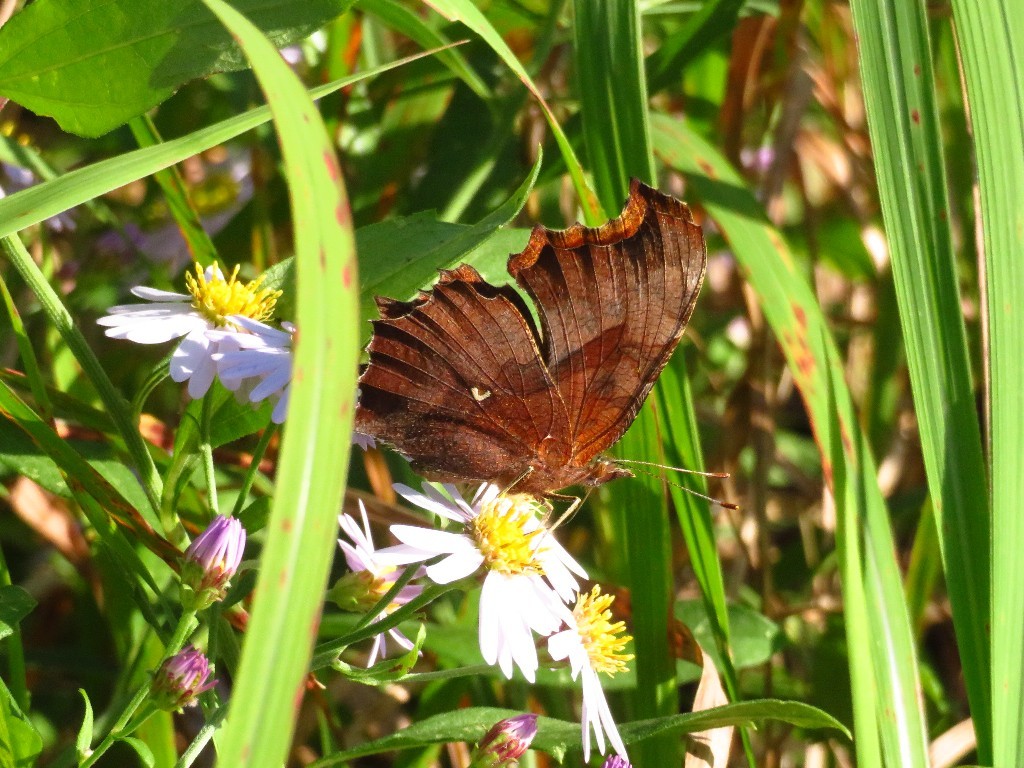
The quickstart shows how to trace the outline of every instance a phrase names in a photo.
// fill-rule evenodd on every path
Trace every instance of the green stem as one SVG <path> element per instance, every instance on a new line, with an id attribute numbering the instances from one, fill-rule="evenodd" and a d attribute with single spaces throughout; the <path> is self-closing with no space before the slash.
<path id="1" fill-rule="evenodd" d="M 159 509 L 162 484 L 153 459 L 132 418 L 130 407 L 112 383 L 59 297 L 36 265 L 17 236 L 0 239 L 0 248 L 38 299 L 43 310 L 81 366 L 86 376 L 97 392 L 123 440 L 137 472 L 147 498 L 154 512 Z"/>
<path id="2" fill-rule="evenodd" d="M 157 711 L 152 705 L 143 710 L 139 717 L 132 719 L 150 694 L 152 686 L 152 678 L 147 683 L 139 688 L 110 730 L 93 751 L 80 763 L 79 768 L 90 768 L 117 740 L 128 736 L 140 726 L 153 714 Z M 179 621 L 164 654 L 161 664 L 179 651 L 187 638 L 198 625 L 194 612 L 185 612 Z"/>
<path id="3" fill-rule="evenodd" d="M 15 702 L 22 711 L 28 713 L 30 705 L 30 697 L 26 680 L 24 654 L 20 624 L 12 626 L 12 632 L 7 641 L 6 645 L 9 673 L 8 678 L 10 690 Z M 0 548 L 0 585 L 9 587 L 12 583 L 10 574 L 2 548 Z"/>
<path id="4" fill-rule="evenodd" d="M 244 508 L 247 499 L 259 470 L 259 466 L 273 437 L 277 433 L 278 425 L 271 423 L 263 432 L 256 447 L 249 465 L 243 478 L 239 493 L 232 511 L 232 516 L 237 517 Z"/>
<path id="5" fill-rule="evenodd" d="M 204 466 L 204 471 L 208 493 L 208 504 L 214 515 L 219 514 L 219 510 L 212 445 L 210 439 L 212 415 L 212 398 L 208 392 L 203 399 L 201 411 L 201 439 L 200 450 Z"/>

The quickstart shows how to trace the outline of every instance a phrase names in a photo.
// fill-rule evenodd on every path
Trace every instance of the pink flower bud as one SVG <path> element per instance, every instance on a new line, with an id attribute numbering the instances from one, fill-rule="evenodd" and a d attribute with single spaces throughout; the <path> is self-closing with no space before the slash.
<path id="1" fill-rule="evenodd" d="M 155 701 L 160 708 L 171 711 L 194 704 L 199 694 L 214 687 L 216 680 L 209 680 L 211 672 L 209 662 L 205 655 L 194 646 L 189 645 L 165 661 L 156 672 L 152 686 Z"/>
<path id="2" fill-rule="evenodd" d="M 218 515 L 200 535 L 196 537 L 185 552 L 181 575 L 183 584 L 193 593 L 192 607 L 199 610 L 224 597 L 231 578 L 235 574 L 242 559 L 246 538 L 245 530 L 238 519 Z"/>
<path id="3" fill-rule="evenodd" d="M 512 768 L 518 765 L 518 759 L 526 752 L 537 732 L 537 716 L 533 714 L 524 714 L 502 720 L 495 724 L 479 743 L 469 768 Z"/>

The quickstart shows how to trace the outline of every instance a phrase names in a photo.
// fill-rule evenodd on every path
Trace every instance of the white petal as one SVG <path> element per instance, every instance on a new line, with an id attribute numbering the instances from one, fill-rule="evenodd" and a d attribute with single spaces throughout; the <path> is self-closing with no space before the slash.
<path id="1" fill-rule="evenodd" d="M 192 375 L 189 379 L 187 389 L 189 396 L 193 399 L 198 399 L 204 396 L 212 384 L 216 373 L 216 368 L 214 362 L 207 356 L 201 363 L 198 369 Z"/>
<path id="2" fill-rule="evenodd" d="M 441 531 L 414 526 L 398 525 L 392 525 L 390 529 L 392 534 L 402 543 L 417 547 L 431 555 L 476 552 L 476 547 L 469 537 L 463 534 Z"/>
<path id="3" fill-rule="evenodd" d="M 477 571 L 483 561 L 483 556 L 474 550 L 470 553 L 460 553 L 452 554 L 435 565 L 427 566 L 425 570 L 428 578 L 439 584 L 446 584 L 454 582 L 466 577 Z"/>
<path id="4" fill-rule="evenodd" d="M 368 669 L 374 664 L 379 656 L 383 658 L 386 654 L 385 637 L 384 632 L 375 636 L 371 649 L 367 664 Z"/>
<path id="5" fill-rule="evenodd" d="M 276 424 L 282 424 L 286 418 L 288 408 L 290 388 L 286 388 L 272 411 L 271 420 Z"/>
<path id="6" fill-rule="evenodd" d="M 138 286 L 131 289 L 131 293 L 137 297 L 151 301 L 172 301 L 177 300 L 191 303 L 193 297 L 189 295 L 157 289 L 144 286 Z"/>
<path id="7" fill-rule="evenodd" d="M 376 562 L 386 565 L 395 566 L 419 562 L 430 559 L 436 553 L 425 552 L 418 547 L 406 545 L 397 545 L 376 550 L 375 555 Z"/>
<path id="8" fill-rule="evenodd" d="M 567 629 L 551 635 L 548 639 L 548 651 L 550 656 L 556 660 L 562 660 L 568 658 L 575 647 L 579 646 L 579 636 L 575 629 Z"/>
<path id="9" fill-rule="evenodd" d="M 163 343 L 189 334 L 197 330 L 205 329 L 208 324 L 204 319 L 196 315 L 175 313 L 153 318 L 142 318 L 125 315 L 100 318 L 97 323 L 110 326 L 104 334 L 111 338 L 131 340 L 136 343 L 149 344 Z"/>
<path id="10" fill-rule="evenodd" d="M 462 523 L 466 522 L 466 518 L 463 512 L 452 502 L 443 498 L 436 491 L 425 483 L 423 488 L 426 493 L 422 493 L 410 487 L 397 482 L 393 487 L 396 492 L 412 504 L 452 521 Z"/>
<path id="11" fill-rule="evenodd" d="M 499 641 L 501 629 L 499 616 L 501 609 L 498 593 L 500 589 L 493 579 L 485 578 L 480 595 L 478 625 L 478 640 L 483 658 L 489 665 L 494 665 L 498 661 Z M 511 677 L 510 673 L 505 677 Z"/>
<path id="12" fill-rule="evenodd" d="M 183 315 L 190 314 L 199 315 L 190 304 L 181 302 L 156 302 L 158 303 L 116 305 L 108 308 L 108 316 L 120 316 L 127 315 L 146 318 L 163 317 L 170 315 Z"/>

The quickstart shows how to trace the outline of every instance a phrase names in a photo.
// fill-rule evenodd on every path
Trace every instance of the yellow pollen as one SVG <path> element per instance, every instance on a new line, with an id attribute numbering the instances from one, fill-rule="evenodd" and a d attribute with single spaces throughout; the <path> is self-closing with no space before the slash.
<path id="1" fill-rule="evenodd" d="M 536 557 L 537 549 L 534 543 L 535 537 L 545 534 L 545 529 L 539 525 L 528 533 L 524 530 L 529 521 L 534 520 L 539 503 L 534 497 L 522 494 L 510 495 L 503 494 L 483 506 L 480 512 L 470 525 L 470 530 L 479 550 L 483 554 L 485 567 L 507 575 L 514 575 L 522 573 L 543 574 L 543 569 Z"/>
<path id="2" fill-rule="evenodd" d="M 276 290 L 259 288 L 264 276 L 244 284 L 236 279 L 240 266 L 236 265 L 229 278 L 225 279 L 219 267 L 215 267 L 213 276 L 208 282 L 205 276 L 203 267 L 196 262 L 194 275 L 186 273 L 186 284 L 193 298 L 192 306 L 217 326 L 227 326 L 227 315 L 240 315 L 260 321 L 269 319 L 272 315 L 277 299 L 283 292 Z"/>
<path id="3" fill-rule="evenodd" d="M 621 621 L 613 623 L 610 606 L 614 600 L 614 596 L 601 594 L 599 587 L 595 585 L 590 593 L 581 593 L 573 612 L 581 639 L 587 651 L 593 670 L 611 675 L 627 669 L 627 662 L 635 657 L 631 654 L 621 653 L 632 638 L 624 633 L 625 625 Z"/>

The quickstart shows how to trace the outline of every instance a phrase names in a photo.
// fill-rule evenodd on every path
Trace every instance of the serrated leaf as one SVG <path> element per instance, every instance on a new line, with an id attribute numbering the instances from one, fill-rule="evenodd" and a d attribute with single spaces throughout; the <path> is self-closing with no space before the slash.
<path id="1" fill-rule="evenodd" d="M 12 18 L 0 32 L 0 94 L 40 114 L 54 117 L 64 130 L 83 136 L 100 136 L 166 99 L 185 82 L 216 72 L 241 69 L 247 66 L 231 36 L 199 0 L 39 0 Z M 279 47 L 305 37 L 351 5 L 351 0 L 309 0 L 299 3 L 283 0 L 235 0 L 234 5 L 247 16 Z"/>
<path id="2" fill-rule="evenodd" d="M 24 589 L 15 585 L 0 586 L 0 640 L 12 634 L 21 620 L 31 612 L 37 604 L 36 600 Z"/>

